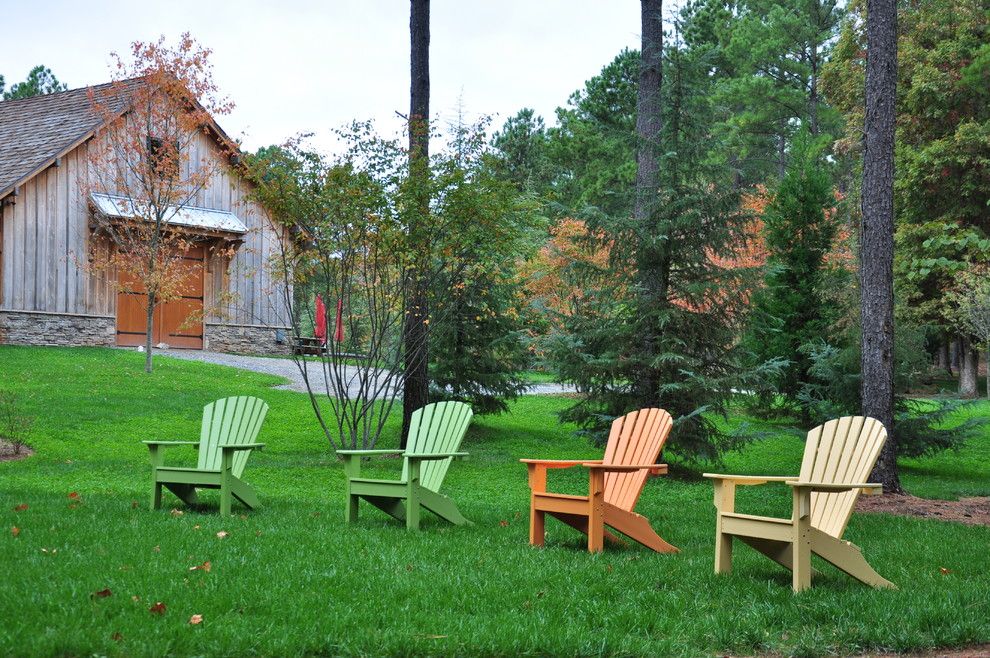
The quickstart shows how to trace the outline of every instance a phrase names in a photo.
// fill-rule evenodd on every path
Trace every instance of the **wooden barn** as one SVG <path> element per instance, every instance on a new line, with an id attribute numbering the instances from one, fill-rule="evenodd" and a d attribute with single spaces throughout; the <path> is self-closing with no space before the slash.
<path id="1" fill-rule="evenodd" d="M 0 344 L 133 346 L 144 343 L 146 296 L 110 272 L 90 265 L 99 236 L 93 213 L 115 213 L 127 219 L 112 194 L 102 194 L 86 182 L 90 164 L 89 154 L 107 121 L 94 109 L 93 94 L 110 89 L 110 84 L 0 103 Z M 188 234 L 192 247 L 185 255 L 189 283 L 180 298 L 163 304 L 155 311 L 153 344 L 181 348 L 252 353 L 286 352 L 287 323 L 280 301 L 284 298 L 270 278 L 267 266 L 279 245 L 280 236 L 268 223 L 262 209 L 249 199 L 250 185 L 238 172 L 238 146 L 214 123 L 197 135 L 191 146 L 197 151 L 194 162 L 212 161 L 217 173 L 176 216 L 174 227 Z"/>

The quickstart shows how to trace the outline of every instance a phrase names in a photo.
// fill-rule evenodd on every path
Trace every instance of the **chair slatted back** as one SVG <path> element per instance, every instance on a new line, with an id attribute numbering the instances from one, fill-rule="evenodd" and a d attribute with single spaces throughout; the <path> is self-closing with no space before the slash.
<path id="1" fill-rule="evenodd" d="M 668 437 L 672 427 L 672 418 L 667 411 L 657 408 L 649 408 L 631 412 L 613 421 L 604 457 L 603 463 L 617 465 L 638 465 L 655 463 Z M 648 475 L 648 471 L 640 470 L 626 473 L 610 472 L 605 473 L 604 490 L 604 501 L 627 511 L 632 511 L 637 502 Z"/>
<path id="2" fill-rule="evenodd" d="M 241 445 L 255 442 L 269 407 L 263 400 L 254 397 L 240 396 L 221 399 L 209 404 L 204 407 L 200 439 L 198 468 L 202 470 L 220 470 L 222 463 L 221 445 Z M 241 450 L 234 453 L 232 465 L 232 472 L 235 477 L 241 477 L 251 450 Z"/>
<path id="3" fill-rule="evenodd" d="M 865 483 L 875 465 L 887 436 L 885 427 L 876 419 L 859 416 L 852 416 L 831 420 L 811 430 L 808 434 L 800 475 L 801 482 L 822 483 Z M 852 512 L 860 489 L 837 493 L 811 492 L 811 525 L 837 538 L 841 538 Z"/>
<path id="4" fill-rule="evenodd" d="M 427 405 L 413 412 L 410 427 L 406 451 L 413 454 L 432 454 L 457 452 L 472 418 L 473 412 L 467 403 L 452 401 L 444 401 Z M 422 463 L 420 471 L 420 485 L 438 493 L 453 458 L 446 459 L 426 461 Z M 408 479 L 408 463 L 403 467 L 402 480 Z"/>

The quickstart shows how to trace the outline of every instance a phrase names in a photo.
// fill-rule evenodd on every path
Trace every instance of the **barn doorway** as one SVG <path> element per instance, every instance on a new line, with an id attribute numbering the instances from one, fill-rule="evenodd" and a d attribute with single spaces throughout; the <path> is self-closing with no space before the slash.
<path id="1" fill-rule="evenodd" d="M 157 345 L 163 342 L 173 348 L 190 349 L 203 349 L 203 323 L 205 269 L 205 249 L 201 246 L 195 246 L 184 252 L 182 258 L 182 266 L 186 272 L 181 285 L 181 297 L 157 306 L 154 312 L 152 344 Z M 144 346 L 146 333 L 147 293 L 141 282 L 131 279 L 122 273 L 117 297 L 116 334 L 116 344 L 120 346 Z"/>

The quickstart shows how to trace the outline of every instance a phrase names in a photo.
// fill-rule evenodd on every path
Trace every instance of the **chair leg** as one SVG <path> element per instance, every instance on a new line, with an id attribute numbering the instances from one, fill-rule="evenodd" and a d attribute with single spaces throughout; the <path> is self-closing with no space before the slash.
<path id="1" fill-rule="evenodd" d="M 420 519 L 421 507 L 417 489 L 418 485 L 412 484 L 409 488 L 409 492 L 406 501 L 406 524 L 407 530 L 420 530 Z"/>
<path id="2" fill-rule="evenodd" d="M 811 548 L 810 527 L 805 524 L 796 524 L 798 532 L 794 540 L 793 551 L 792 587 L 795 594 L 810 588 L 812 572 L 811 563 Z"/>
<path id="3" fill-rule="evenodd" d="M 536 508 L 534 504 L 535 501 L 531 501 L 530 522 L 530 544 L 534 546 L 540 547 L 544 546 L 545 540 L 545 512 Z"/>
<path id="4" fill-rule="evenodd" d="M 715 559 L 714 569 L 716 574 L 729 574 L 732 570 L 732 560 L 733 536 L 725 533 L 721 530 L 721 523 L 718 522 L 716 532 Z"/>
<path id="5" fill-rule="evenodd" d="M 225 480 L 220 489 L 220 516 L 228 516 L 231 514 L 232 500 L 232 494 L 228 483 Z"/>
<path id="6" fill-rule="evenodd" d="M 811 550 L 816 554 L 859 581 L 875 588 L 886 588 L 897 589 L 896 585 L 879 575 L 863 556 L 860 548 L 852 543 L 838 539 L 815 528 L 811 528 Z"/>
<path id="7" fill-rule="evenodd" d="M 348 492 L 346 495 L 345 518 L 345 522 L 350 523 L 354 522 L 358 519 L 359 511 L 359 497 Z"/>
<path id="8" fill-rule="evenodd" d="M 158 482 L 153 482 L 152 492 L 151 499 L 151 509 L 154 510 L 160 509 L 162 500 L 162 484 Z"/>

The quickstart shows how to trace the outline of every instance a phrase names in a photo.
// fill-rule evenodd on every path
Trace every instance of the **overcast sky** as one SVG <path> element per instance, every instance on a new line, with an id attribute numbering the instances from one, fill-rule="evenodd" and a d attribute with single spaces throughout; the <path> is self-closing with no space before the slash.
<path id="1" fill-rule="evenodd" d="M 173 45 L 184 30 L 213 51 L 214 76 L 222 92 L 236 102 L 236 110 L 220 122 L 231 136 L 242 138 L 247 149 L 281 141 L 299 132 L 316 132 L 315 143 L 331 151 L 334 144 L 328 130 L 354 119 L 374 119 L 384 133 L 399 129 L 396 112 L 408 112 L 409 74 L 408 2 L 404 0 L 327 0 L 315 3 L 292 0 L 190 1 L 48 0 L 41 15 L 35 3 L 1 0 L 4 28 L 0 46 L 0 70 L 9 85 L 22 80 L 33 65 L 44 64 L 72 88 L 108 81 L 110 51 L 124 52 L 133 40 L 152 40 L 163 34 Z M 523 106 L 533 107 L 552 124 L 554 109 L 625 47 L 638 47 L 640 3 L 635 0 L 432 0 L 431 111 L 446 121 L 455 117 L 459 96 L 471 121 L 483 114 L 493 115 L 496 127 Z"/>

